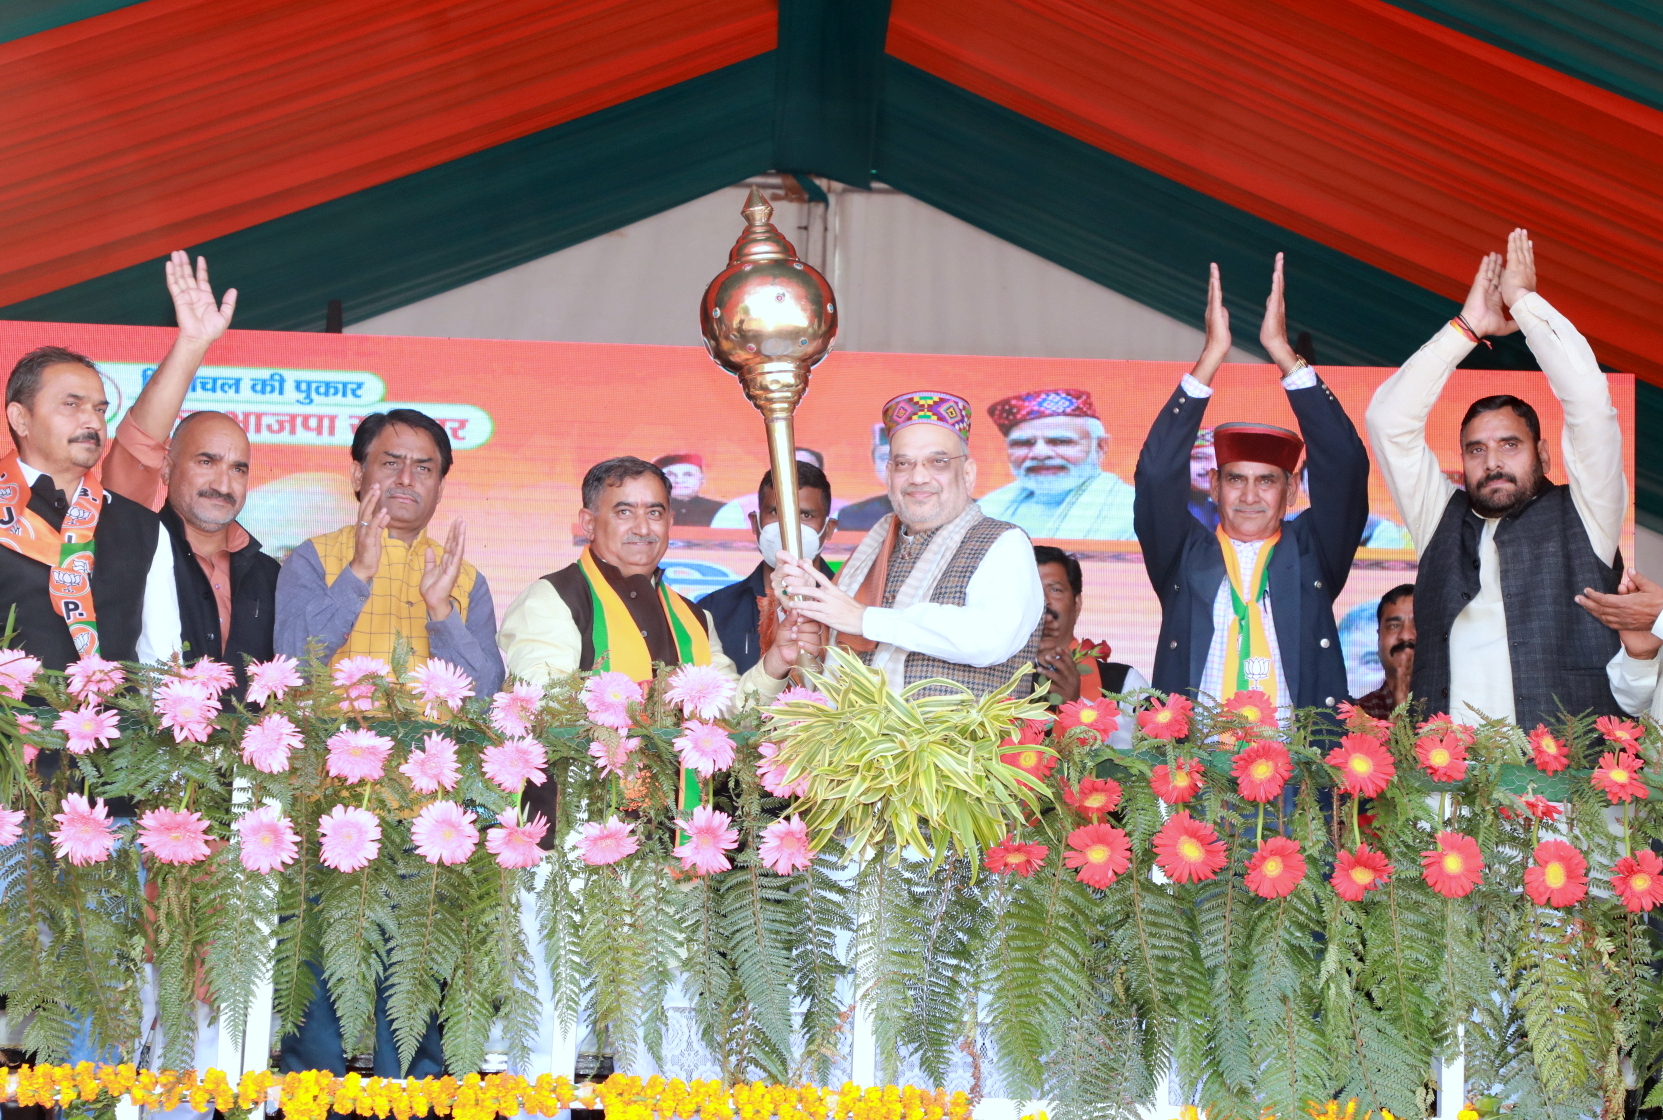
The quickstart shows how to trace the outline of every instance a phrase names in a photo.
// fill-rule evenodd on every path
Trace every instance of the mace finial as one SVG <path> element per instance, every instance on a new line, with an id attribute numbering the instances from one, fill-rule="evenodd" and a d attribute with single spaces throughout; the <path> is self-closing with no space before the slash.
<path id="1" fill-rule="evenodd" d="M 774 211 L 759 187 L 753 185 L 750 189 L 747 199 L 741 213 L 746 217 L 753 228 L 765 225 L 769 223 Z"/>

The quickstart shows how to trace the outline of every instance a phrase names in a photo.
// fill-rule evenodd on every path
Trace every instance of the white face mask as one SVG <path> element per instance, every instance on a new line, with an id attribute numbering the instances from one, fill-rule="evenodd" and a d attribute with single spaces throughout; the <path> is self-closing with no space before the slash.
<path id="1" fill-rule="evenodd" d="M 784 548 L 780 528 L 780 524 L 777 520 L 762 527 L 757 543 L 759 552 L 766 563 L 772 566 L 775 562 L 778 552 Z M 821 544 L 817 531 L 805 523 L 801 528 L 802 545 L 805 559 L 811 559 L 820 554 Z"/>

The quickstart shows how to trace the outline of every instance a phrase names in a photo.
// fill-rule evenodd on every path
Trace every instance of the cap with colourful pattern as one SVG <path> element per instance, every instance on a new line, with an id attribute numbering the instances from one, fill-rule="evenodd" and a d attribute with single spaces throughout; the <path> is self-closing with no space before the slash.
<path id="1" fill-rule="evenodd" d="M 919 423 L 935 424 L 950 429 L 968 442 L 971 424 L 971 407 L 966 400 L 951 394 L 928 391 L 921 391 L 895 396 L 883 406 L 882 414 L 884 426 L 890 436 L 902 428 Z"/>
<path id="2" fill-rule="evenodd" d="M 1088 391 L 1076 389 L 1044 389 L 1020 394 L 1002 399 L 988 407 L 988 414 L 1003 435 L 1008 435 L 1016 425 L 1029 420 L 1053 417 L 1099 418 Z"/>

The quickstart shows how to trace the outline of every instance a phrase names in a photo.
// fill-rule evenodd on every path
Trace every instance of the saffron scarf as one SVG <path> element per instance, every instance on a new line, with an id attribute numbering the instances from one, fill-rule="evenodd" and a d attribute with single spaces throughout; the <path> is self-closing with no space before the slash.
<path id="1" fill-rule="evenodd" d="M 593 607 L 592 644 L 596 654 L 594 670 L 622 672 L 637 682 L 651 682 L 654 665 L 648 647 L 623 600 L 601 572 L 588 545 L 579 557 L 579 569 L 587 583 Z M 659 580 L 658 585 L 661 604 L 673 635 L 680 664 L 711 664 L 710 640 L 689 603 Z M 703 803 L 696 770 L 682 767 L 679 785 L 680 808 L 687 812 Z M 688 837 L 683 833 L 680 841 L 685 843 Z"/>
<path id="2" fill-rule="evenodd" d="M 1232 616 L 1227 633 L 1220 700 L 1225 700 L 1239 691 L 1259 690 L 1273 698 L 1277 696 L 1276 668 L 1265 630 L 1263 602 L 1268 592 L 1268 564 L 1281 535 L 1280 530 L 1260 546 L 1252 572 L 1244 578 L 1233 543 L 1221 525 L 1215 532 L 1222 551 L 1231 593 Z"/>
<path id="3" fill-rule="evenodd" d="M 105 495 L 97 469 L 84 475 L 66 512 L 61 530 L 55 529 L 41 516 L 28 508 L 30 490 L 15 449 L 0 458 L 0 545 L 50 566 L 49 591 L 53 608 L 64 619 L 79 657 L 97 656 L 99 651 L 98 629 L 90 581 L 95 562 L 95 535 Z"/>

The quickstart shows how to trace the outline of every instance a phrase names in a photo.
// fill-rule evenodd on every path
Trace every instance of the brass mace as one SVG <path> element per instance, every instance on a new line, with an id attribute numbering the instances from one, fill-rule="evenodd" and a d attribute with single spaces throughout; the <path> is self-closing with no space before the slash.
<path id="1" fill-rule="evenodd" d="M 754 185 L 741 212 L 749 223 L 731 250 L 728 266 L 711 281 L 701 303 L 701 329 L 709 354 L 723 368 L 738 377 L 746 395 L 764 417 L 784 548 L 793 556 L 803 559 L 793 421 L 794 412 L 807 388 L 810 370 L 825 357 L 835 338 L 838 321 L 834 294 L 824 276 L 798 258 L 794 248 L 770 222 L 774 210 Z"/>

